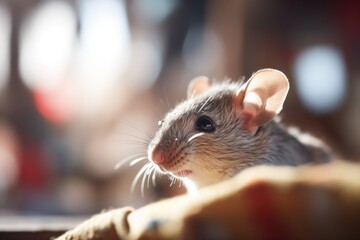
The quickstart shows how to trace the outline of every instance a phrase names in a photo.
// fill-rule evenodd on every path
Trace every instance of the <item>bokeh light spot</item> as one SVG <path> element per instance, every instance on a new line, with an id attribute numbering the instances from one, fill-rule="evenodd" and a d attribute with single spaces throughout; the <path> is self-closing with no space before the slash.
<path id="1" fill-rule="evenodd" d="M 328 45 L 318 45 L 306 49 L 301 52 L 296 59 L 294 68 L 295 80 L 299 96 L 303 104 L 311 111 L 318 114 L 327 114 L 337 110 L 337 109 L 343 102 L 346 92 L 346 72 L 344 60 L 342 54 L 338 48 Z"/>

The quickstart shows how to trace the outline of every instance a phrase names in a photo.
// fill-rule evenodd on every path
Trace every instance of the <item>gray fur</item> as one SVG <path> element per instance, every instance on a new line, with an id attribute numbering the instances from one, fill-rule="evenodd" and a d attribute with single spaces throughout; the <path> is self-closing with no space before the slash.
<path id="1" fill-rule="evenodd" d="M 248 167 L 259 165 L 288 165 L 295 166 L 308 163 L 325 162 L 330 161 L 330 155 L 326 146 L 318 140 L 308 135 L 304 137 L 297 131 L 287 129 L 280 124 L 279 120 L 275 119 L 261 126 L 255 135 L 250 134 L 245 128 L 241 119 L 236 111 L 235 100 L 236 93 L 243 83 L 231 83 L 227 81 L 223 83 L 213 85 L 211 89 L 203 94 L 189 99 L 179 104 L 165 116 L 163 124 L 151 142 L 148 151 L 150 160 L 152 151 L 156 148 L 160 148 L 165 157 L 165 161 L 159 167 L 163 172 L 174 173 L 179 170 L 188 169 L 194 172 L 187 178 L 198 187 L 202 187 L 232 177 Z M 189 141 L 192 136 L 199 133 L 195 128 L 196 119 L 204 114 L 214 121 L 216 130 L 212 133 L 205 133 Z"/>

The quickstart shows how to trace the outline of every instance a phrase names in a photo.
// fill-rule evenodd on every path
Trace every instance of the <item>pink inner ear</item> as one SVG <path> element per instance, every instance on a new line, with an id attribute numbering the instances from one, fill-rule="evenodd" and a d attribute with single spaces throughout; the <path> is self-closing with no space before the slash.
<path id="1" fill-rule="evenodd" d="M 239 106 L 239 114 L 244 124 L 246 129 L 252 134 L 256 132 L 258 127 L 255 125 L 253 123 L 254 118 L 258 115 L 261 110 L 263 106 L 262 101 L 259 95 L 255 92 L 250 92 L 245 94 L 245 91 L 241 91 L 238 95 L 237 99 L 238 101 L 237 105 Z"/>
<path id="2" fill-rule="evenodd" d="M 242 119 L 244 119 L 247 129 L 252 132 L 256 131 L 257 127 L 269 121 L 277 114 L 281 111 L 283 103 L 286 97 L 289 87 L 288 81 L 286 77 L 282 72 L 272 69 L 263 69 L 255 73 L 241 89 L 237 100 L 240 107 L 240 115 Z"/>
<path id="3" fill-rule="evenodd" d="M 261 109 L 262 111 L 263 105 L 263 101 L 259 95 L 255 92 L 247 92 L 243 101 L 243 111 L 252 116 L 256 116 Z"/>

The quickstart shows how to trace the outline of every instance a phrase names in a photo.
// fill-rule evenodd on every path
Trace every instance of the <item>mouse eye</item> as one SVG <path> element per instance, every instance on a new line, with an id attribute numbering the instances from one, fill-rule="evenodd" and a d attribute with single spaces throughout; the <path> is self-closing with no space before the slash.
<path id="1" fill-rule="evenodd" d="M 196 122 L 196 130 L 200 131 L 201 132 L 211 132 L 215 131 L 215 127 L 212 120 L 208 117 L 206 116 L 202 116 L 198 118 Z"/>
<path id="2" fill-rule="evenodd" d="M 162 125 L 164 121 L 165 120 L 161 120 L 159 121 L 158 122 L 158 127 L 160 128 Z"/>

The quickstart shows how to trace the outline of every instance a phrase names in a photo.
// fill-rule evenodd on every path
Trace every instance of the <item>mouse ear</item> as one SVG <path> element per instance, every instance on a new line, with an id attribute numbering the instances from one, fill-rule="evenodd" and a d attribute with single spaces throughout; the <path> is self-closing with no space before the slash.
<path id="1" fill-rule="evenodd" d="M 200 94 L 207 91 L 211 86 L 210 80 L 205 76 L 199 76 L 193 79 L 192 79 L 188 86 L 187 92 L 187 96 L 188 98 L 199 95 Z"/>
<path id="2" fill-rule="evenodd" d="M 256 72 L 241 88 L 238 94 L 237 99 L 241 117 L 245 120 L 247 129 L 252 133 L 256 132 L 257 127 L 273 119 L 281 111 L 289 89 L 289 83 L 287 77 L 280 71 L 273 69 L 263 69 Z"/>

